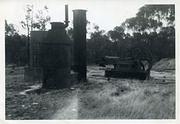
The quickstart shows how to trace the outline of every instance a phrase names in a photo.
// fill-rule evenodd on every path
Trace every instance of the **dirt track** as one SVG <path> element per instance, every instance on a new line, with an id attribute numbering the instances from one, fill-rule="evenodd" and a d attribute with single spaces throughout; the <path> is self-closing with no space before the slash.
<path id="1" fill-rule="evenodd" d="M 70 97 L 66 103 L 66 106 L 65 107 L 61 109 L 61 108 L 53 115 L 52 115 L 51 119 L 57 119 L 55 120 L 60 119 L 77 119 L 78 117 L 78 90 L 76 90 L 76 91 L 71 98 Z"/>

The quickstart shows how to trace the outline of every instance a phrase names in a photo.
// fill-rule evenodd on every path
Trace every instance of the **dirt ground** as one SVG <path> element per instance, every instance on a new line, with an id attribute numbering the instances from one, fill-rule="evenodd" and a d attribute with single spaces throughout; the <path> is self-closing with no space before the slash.
<path id="1" fill-rule="evenodd" d="M 14 119 L 18 120 L 29 119 L 93 119 L 175 119 L 175 71 L 173 70 L 166 72 L 167 71 L 160 72 L 152 70 L 151 73 L 151 79 L 143 81 L 132 79 L 124 79 L 112 78 L 108 81 L 104 76 L 104 70 L 97 66 L 88 66 L 88 81 L 73 85 L 71 88 L 62 89 L 58 90 L 45 90 L 40 94 L 32 92 L 33 93 L 26 93 L 41 86 L 40 82 L 24 82 L 24 67 L 17 67 L 13 70 L 11 66 L 6 68 L 6 119 L 9 120 Z"/>

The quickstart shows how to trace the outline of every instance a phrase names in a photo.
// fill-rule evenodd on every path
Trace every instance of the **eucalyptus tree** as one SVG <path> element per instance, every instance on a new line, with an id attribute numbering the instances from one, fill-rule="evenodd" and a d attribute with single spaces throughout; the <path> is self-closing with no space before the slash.
<path id="1" fill-rule="evenodd" d="M 139 45 L 143 43 L 147 43 L 146 44 L 147 49 L 150 49 L 154 54 L 154 55 L 160 57 L 158 58 L 169 57 L 174 57 L 175 55 L 175 10 L 175 6 L 170 4 L 165 4 L 167 5 L 146 5 L 140 8 L 138 14 L 137 12 L 136 17 L 130 18 L 125 21 L 122 25 L 122 28 L 123 26 L 124 30 L 133 32 L 132 34 L 134 38 L 133 39 L 135 43 L 136 41 L 137 45 Z"/>
<path id="2" fill-rule="evenodd" d="M 146 32 L 158 32 L 164 27 L 173 26 L 174 28 L 175 22 L 175 6 L 170 4 L 171 5 L 146 5 L 140 8 L 138 14 L 137 12 L 136 17 L 130 18 L 128 19 L 122 24 L 125 29 L 128 30 L 132 30 L 133 32 L 137 32 L 141 33 Z"/>
<path id="3" fill-rule="evenodd" d="M 21 21 L 21 24 L 23 28 L 27 30 L 27 54 L 29 59 L 29 57 L 30 51 L 29 53 L 30 47 L 29 43 L 30 41 L 30 32 L 34 30 L 34 29 L 38 29 L 39 30 L 44 31 L 46 30 L 46 26 L 47 24 L 50 20 L 51 19 L 49 15 L 48 14 L 48 8 L 47 6 L 43 6 L 45 7 L 41 10 L 38 10 L 36 13 L 34 10 L 34 6 L 30 4 L 26 5 L 26 10 L 25 19 Z"/>

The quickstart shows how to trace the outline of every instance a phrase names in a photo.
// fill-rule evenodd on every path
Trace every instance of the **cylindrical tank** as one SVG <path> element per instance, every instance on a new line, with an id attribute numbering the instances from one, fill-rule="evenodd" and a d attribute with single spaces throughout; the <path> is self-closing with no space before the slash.
<path id="1" fill-rule="evenodd" d="M 70 79 L 70 75 L 71 57 L 71 42 L 69 38 L 66 33 L 64 24 L 60 22 L 53 22 L 51 23 L 52 29 L 48 31 L 46 39 L 43 43 L 41 49 L 41 61 L 40 63 L 42 67 L 43 73 L 43 87 L 46 88 L 61 88 L 68 87 L 68 86 Z"/>
<path id="2" fill-rule="evenodd" d="M 86 10 L 76 9 L 78 10 L 73 10 L 73 32 L 74 44 L 73 42 L 74 50 L 73 48 L 74 56 L 74 61 L 73 65 L 75 69 L 76 72 L 78 72 L 78 80 L 81 80 L 86 81 L 86 69 L 87 71 L 86 64 L 86 22 L 87 24 L 86 15 Z"/>

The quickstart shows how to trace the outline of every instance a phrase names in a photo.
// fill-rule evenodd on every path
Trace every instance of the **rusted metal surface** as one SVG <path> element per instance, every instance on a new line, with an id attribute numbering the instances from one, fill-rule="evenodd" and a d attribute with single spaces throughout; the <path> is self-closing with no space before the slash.
<path id="1" fill-rule="evenodd" d="M 41 49 L 41 65 L 43 72 L 43 87 L 48 88 L 62 88 L 67 87 L 69 86 L 70 78 L 71 57 L 71 42 L 65 30 L 65 24 L 60 22 L 53 22 L 52 24 L 51 22 L 52 28 L 52 29 L 48 31 L 48 33 L 46 39 L 43 43 Z"/>
<path id="2" fill-rule="evenodd" d="M 74 72 L 75 70 L 78 74 L 78 80 L 81 80 L 86 81 L 86 69 L 87 71 L 86 62 L 86 22 L 87 24 L 86 15 L 86 10 L 73 10 L 73 35 L 74 41 L 73 46 L 74 46 L 73 50 L 74 54 L 74 62 L 73 64 L 74 68 Z"/>
<path id="3" fill-rule="evenodd" d="M 107 77 L 111 77 L 128 78 L 135 78 L 143 80 L 147 79 L 149 76 L 151 67 L 152 67 L 150 62 L 148 60 L 142 59 L 135 59 L 128 57 L 130 58 L 124 58 L 122 59 L 118 57 L 109 56 L 105 56 L 107 57 L 104 57 L 102 62 L 101 65 L 105 64 L 104 65 L 106 66 L 105 75 Z M 112 65 L 114 66 L 110 68 L 108 68 L 108 65 Z"/>

